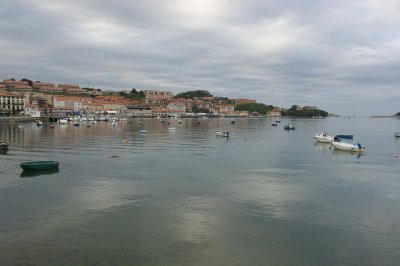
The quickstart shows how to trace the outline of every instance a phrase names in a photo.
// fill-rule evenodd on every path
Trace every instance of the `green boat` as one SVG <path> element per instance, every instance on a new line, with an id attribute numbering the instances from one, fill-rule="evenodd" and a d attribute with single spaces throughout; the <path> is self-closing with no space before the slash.
<path id="1" fill-rule="evenodd" d="M 59 165 L 59 162 L 57 161 L 35 161 L 31 162 L 20 163 L 21 168 L 25 171 L 36 171 L 54 169 L 58 169 Z"/>

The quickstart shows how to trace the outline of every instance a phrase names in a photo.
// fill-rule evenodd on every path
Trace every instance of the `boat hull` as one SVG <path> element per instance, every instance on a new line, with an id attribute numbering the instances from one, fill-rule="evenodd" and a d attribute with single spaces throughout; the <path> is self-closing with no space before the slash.
<path id="1" fill-rule="evenodd" d="M 284 125 L 284 130 L 295 130 L 295 126 L 291 125 L 286 125 L 285 127 Z"/>
<path id="2" fill-rule="evenodd" d="M 229 137 L 229 132 L 221 131 L 216 131 L 216 135 L 218 136 L 225 137 Z"/>
<path id="3" fill-rule="evenodd" d="M 367 149 L 365 147 L 357 144 L 344 143 L 340 142 L 332 142 L 332 147 L 338 150 L 348 151 L 353 152 L 363 152 Z"/>
<path id="4" fill-rule="evenodd" d="M 20 166 L 24 171 L 38 171 L 54 169 L 58 169 L 59 165 L 59 162 L 57 161 L 32 161 L 34 162 L 29 162 L 21 163 Z"/>

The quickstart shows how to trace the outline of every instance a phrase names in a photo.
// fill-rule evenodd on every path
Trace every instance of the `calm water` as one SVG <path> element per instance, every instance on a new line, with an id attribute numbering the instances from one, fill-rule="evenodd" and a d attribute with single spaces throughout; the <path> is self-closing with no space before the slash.
<path id="1" fill-rule="evenodd" d="M 23 130 L 16 124 L 0 123 L 0 140 L 6 140 L 10 145 L 9 154 L 0 156 L 0 265 L 400 265 L 400 158 L 400 139 L 395 139 L 394 132 L 400 130 L 400 119 L 352 119 L 333 118 L 319 120 L 311 119 L 285 120 L 277 127 L 272 127 L 270 119 L 237 119 L 233 126 L 228 119 L 184 120 L 185 124 L 178 124 L 176 119 L 167 124 L 156 119 L 119 123 L 121 131 L 117 131 L 108 123 L 98 123 L 91 126 L 58 125 L 53 129 L 26 123 Z M 368 148 L 364 156 L 330 150 L 328 145 L 314 145 L 312 136 L 325 130 L 332 133 L 355 134 L 354 142 L 359 142 Z M 27 160 L 58 160 L 62 164 L 59 172 L 33 176 L 21 175 L 20 163 Z M 214 132 L 221 128 L 231 130 L 231 138 L 216 137 Z M 297 126 L 295 131 L 283 131 L 283 125 L 291 122 Z M 140 127 L 148 129 L 148 134 L 139 134 Z M 175 131 L 167 129 L 175 126 Z"/>

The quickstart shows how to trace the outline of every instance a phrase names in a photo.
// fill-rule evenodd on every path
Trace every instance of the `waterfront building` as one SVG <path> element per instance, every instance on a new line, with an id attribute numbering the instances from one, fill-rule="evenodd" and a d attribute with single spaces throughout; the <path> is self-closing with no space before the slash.
<path id="1" fill-rule="evenodd" d="M 219 114 L 222 115 L 234 115 L 234 106 L 230 105 L 219 105 L 218 108 Z"/>
<path id="2" fill-rule="evenodd" d="M 24 116 L 28 116 L 36 118 L 39 118 L 41 116 L 41 112 L 39 110 L 32 107 L 25 107 L 23 113 Z"/>
<path id="3" fill-rule="evenodd" d="M 125 117 L 151 117 L 154 115 L 150 106 L 137 106 L 133 105 L 131 106 L 125 106 L 120 108 L 119 111 L 119 115 Z"/>
<path id="4" fill-rule="evenodd" d="M 57 96 L 53 97 L 53 108 L 56 109 L 69 110 L 74 111 L 78 111 L 82 110 L 82 102 L 81 98 L 77 97 L 63 96 Z"/>
<path id="5" fill-rule="evenodd" d="M 270 113 L 269 112 L 269 116 L 277 117 L 281 116 L 282 109 L 278 107 L 274 107 Z"/>
<path id="6" fill-rule="evenodd" d="M 4 92 L 0 92 L 0 116 L 20 115 L 22 111 L 24 111 L 25 104 L 24 97 L 20 95 L 13 93 Z"/>

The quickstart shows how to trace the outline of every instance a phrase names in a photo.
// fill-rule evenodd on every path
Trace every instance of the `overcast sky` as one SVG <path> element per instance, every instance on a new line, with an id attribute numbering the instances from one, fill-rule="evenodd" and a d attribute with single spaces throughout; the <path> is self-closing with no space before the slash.
<path id="1" fill-rule="evenodd" d="M 81 86 L 118 90 L 130 88 L 168 90 L 174 93 L 199 89 L 209 90 L 213 95 L 234 98 L 252 98 L 262 103 L 285 107 L 293 105 L 316 105 L 325 110 L 339 114 L 394 114 L 400 110 L 400 0 L 282 0 L 278 1 L 260 0 L 117 0 L 0 0 L 0 79 L 21 78 L 59 83 L 75 83 Z"/>

